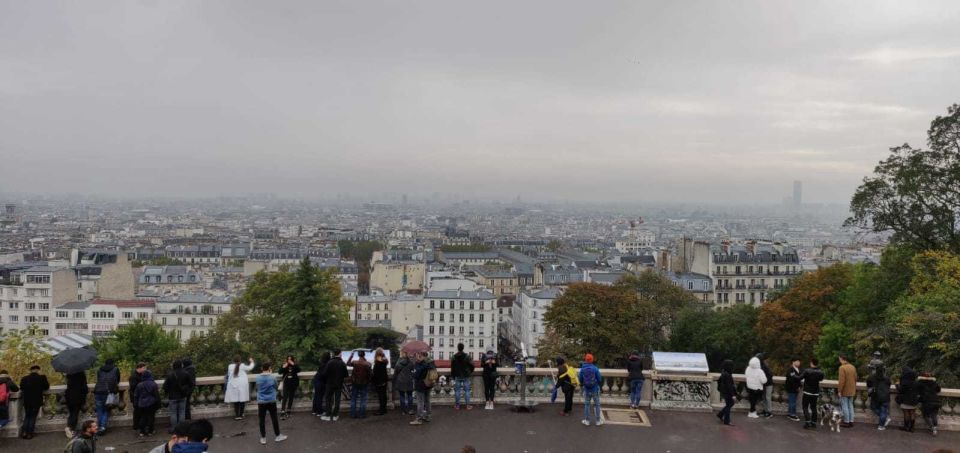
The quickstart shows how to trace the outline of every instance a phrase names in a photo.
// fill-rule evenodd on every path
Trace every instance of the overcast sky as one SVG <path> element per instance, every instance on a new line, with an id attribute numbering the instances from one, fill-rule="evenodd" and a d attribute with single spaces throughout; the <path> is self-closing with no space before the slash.
<path id="1" fill-rule="evenodd" d="M 212 196 L 237 191 L 311 197 L 343 192 L 424 194 L 454 192 L 469 198 L 545 200 L 778 202 L 790 193 L 793 179 L 803 180 L 805 201 L 843 203 L 889 147 L 906 142 L 923 146 L 929 121 L 960 98 L 960 11 L 959 1 L 702 1 L 655 2 L 263 1 L 0 1 L 0 191 L 141 195 Z"/>

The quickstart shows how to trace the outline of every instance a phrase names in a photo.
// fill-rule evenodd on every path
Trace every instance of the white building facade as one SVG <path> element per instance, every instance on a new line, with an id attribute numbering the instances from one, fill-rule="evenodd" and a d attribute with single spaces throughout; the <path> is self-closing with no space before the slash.
<path id="1" fill-rule="evenodd" d="M 433 358 L 441 360 L 448 360 L 457 352 L 457 343 L 463 343 L 465 347 L 464 351 L 476 359 L 488 350 L 497 350 L 498 322 L 496 298 L 491 291 L 483 290 L 475 291 L 429 291 L 425 297 L 423 323 L 425 340 L 433 349 Z"/>

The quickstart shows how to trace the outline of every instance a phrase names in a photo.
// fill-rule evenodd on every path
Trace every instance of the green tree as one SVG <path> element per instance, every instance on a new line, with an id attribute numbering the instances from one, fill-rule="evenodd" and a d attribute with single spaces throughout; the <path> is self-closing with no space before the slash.
<path id="1" fill-rule="evenodd" d="M 17 382 L 29 373 L 29 369 L 34 365 L 40 365 L 42 373 L 47 375 L 52 385 L 62 383 L 62 375 L 54 371 L 51 364 L 52 356 L 42 347 L 44 338 L 37 326 L 33 325 L 19 331 L 10 331 L 0 335 L 0 367 L 7 370 L 10 376 Z"/>
<path id="2" fill-rule="evenodd" d="M 846 220 L 845 225 L 867 228 L 877 232 L 893 232 L 893 242 L 909 245 L 918 250 L 943 249 L 960 254 L 960 228 L 957 211 L 960 206 L 960 105 L 955 104 L 948 108 L 948 114 L 934 119 L 927 133 L 929 149 L 918 149 L 906 144 L 892 148 L 890 156 L 877 165 L 872 176 L 866 177 L 854 194 L 851 201 L 852 216 Z"/>
<path id="3" fill-rule="evenodd" d="M 750 358 L 756 353 L 757 337 L 754 328 L 758 319 L 759 311 L 755 306 L 743 304 L 721 311 L 716 311 L 703 307 L 694 307 L 682 311 L 670 329 L 670 350 L 678 352 L 702 352 L 706 355 L 711 370 L 718 370 L 723 360 L 729 359 L 734 362 L 735 370 L 745 369 Z"/>
<path id="4" fill-rule="evenodd" d="M 187 340 L 177 352 L 177 357 L 189 357 L 193 362 L 199 376 L 222 376 L 234 357 L 240 357 L 243 362 L 251 355 L 236 338 L 227 334 L 219 329 L 215 329 L 207 334 L 193 337 Z"/>
<path id="5" fill-rule="evenodd" d="M 387 328 L 372 328 L 370 329 L 364 329 L 359 332 L 364 336 L 363 342 L 364 348 L 371 349 L 382 348 L 389 350 L 394 361 L 398 360 L 399 356 L 399 344 L 402 334 Z"/>
<path id="6" fill-rule="evenodd" d="M 167 370 L 170 366 L 174 354 L 180 348 L 180 344 L 173 332 L 167 332 L 159 325 L 137 319 L 132 323 L 120 326 L 108 336 L 102 337 L 95 337 L 92 346 L 98 353 L 98 361 L 100 365 L 108 358 L 114 359 L 122 372 L 127 373 L 134 368 L 137 362 L 148 362 L 156 369 Z"/>

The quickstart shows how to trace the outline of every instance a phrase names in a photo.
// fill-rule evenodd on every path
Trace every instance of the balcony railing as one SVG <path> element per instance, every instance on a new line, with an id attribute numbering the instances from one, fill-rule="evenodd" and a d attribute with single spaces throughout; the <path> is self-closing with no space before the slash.
<path id="1" fill-rule="evenodd" d="M 656 410 L 713 411 L 722 408 L 723 404 L 717 390 L 718 374 L 700 375 L 663 375 L 646 370 L 646 381 L 643 387 L 641 405 Z M 199 377 L 192 397 L 192 412 L 196 417 L 213 418 L 231 416 L 232 406 L 223 402 L 224 376 Z M 37 428 L 37 432 L 50 432 L 62 430 L 66 423 L 67 410 L 63 398 L 64 386 L 52 386 L 48 393 Z M 603 369 L 601 401 L 606 406 L 629 406 L 629 384 L 626 370 Z M 526 399 L 543 404 L 549 403 L 554 383 L 555 370 L 546 368 L 534 368 L 526 370 Z M 944 430 L 960 430 L 960 389 L 944 389 L 941 394 L 940 428 Z M 520 396 L 520 376 L 516 375 L 513 368 L 500 368 L 496 391 L 497 402 L 506 403 Z M 310 410 L 314 390 L 311 383 L 314 372 L 300 373 L 301 381 L 295 401 L 295 410 Z M 127 396 L 127 385 L 124 381 L 120 386 L 121 401 L 111 417 L 111 426 L 131 426 L 132 413 Z M 870 410 L 866 386 L 862 381 L 857 386 L 855 401 L 855 415 L 858 422 L 875 422 L 876 418 Z M 10 423 L 0 431 L 0 437 L 15 437 L 20 425 L 23 412 L 18 393 L 12 393 L 10 403 Z M 452 379 L 445 379 L 432 389 L 431 404 L 452 405 L 454 400 Z M 774 377 L 773 410 L 775 414 L 786 414 L 788 397 L 784 387 L 785 377 Z M 822 382 L 822 401 L 837 404 L 839 399 L 836 394 L 837 381 L 827 380 Z M 478 370 L 473 376 L 471 400 L 483 401 L 483 387 L 481 374 Z M 894 423 L 902 423 L 902 413 L 895 401 L 896 389 L 892 388 L 890 415 Z M 83 417 L 94 417 L 93 384 L 82 412 Z M 734 406 L 736 410 L 745 412 L 749 407 L 745 397 Z M 163 407 L 157 417 L 161 422 L 166 419 L 167 401 L 163 401 Z M 741 390 L 745 384 L 744 375 L 735 375 L 734 378 Z M 254 384 L 256 373 L 248 376 L 252 395 L 256 395 Z M 449 376 L 449 369 L 439 369 L 441 376 Z M 348 382 L 344 388 L 344 398 L 349 399 Z M 582 403 L 582 395 L 575 393 L 575 402 Z M 376 405 L 376 397 L 367 401 L 371 408 Z M 392 401 L 397 405 L 397 397 L 393 394 Z M 252 407 L 257 401 L 247 403 Z"/>

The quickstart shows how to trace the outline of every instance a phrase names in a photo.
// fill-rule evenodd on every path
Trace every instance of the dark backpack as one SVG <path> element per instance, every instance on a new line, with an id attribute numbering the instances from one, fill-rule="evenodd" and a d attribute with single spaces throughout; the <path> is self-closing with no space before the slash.
<path id="1" fill-rule="evenodd" d="M 599 383 L 596 369 L 591 367 L 585 369 L 583 374 L 583 378 L 581 384 L 583 388 L 592 390 L 598 387 Z"/>
<path id="2" fill-rule="evenodd" d="M 157 404 L 158 400 L 157 398 L 158 386 L 153 380 L 141 382 L 136 389 L 137 399 L 136 406 L 140 408 L 147 408 L 152 407 Z"/>
<path id="3" fill-rule="evenodd" d="M 365 385 L 369 384 L 371 376 L 371 369 L 369 364 L 365 362 L 361 365 L 358 361 L 353 367 L 352 383 L 356 385 Z"/>

